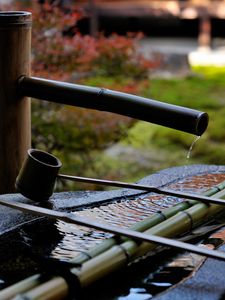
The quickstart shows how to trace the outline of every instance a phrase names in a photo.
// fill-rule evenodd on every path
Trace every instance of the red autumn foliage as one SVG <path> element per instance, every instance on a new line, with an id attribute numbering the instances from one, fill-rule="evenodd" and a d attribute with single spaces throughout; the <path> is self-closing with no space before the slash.
<path id="1" fill-rule="evenodd" d="M 45 78 L 71 82 L 82 74 L 110 76 L 125 76 L 131 78 L 125 86 L 117 83 L 109 87 L 115 89 L 130 93 L 140 93 L 140 87 L 137 83 L 137 79 L 145 77 L 152 63 L 144 59 L 137 51 L 137 41 L 141 38 L 140 34 L 135 35 L 119 36 L 115 34 L 107 37 L 100 33 L 97 38 L 87 35 L 83 35 L 77 31 L 76 24 L 83 16 L 83 12 L 76 6 L 70 7 L 69 11 L 46 3 L 41 5 L 36 1 L 32 1 L 32 7 L 22 7 L 20 1 L 17 5 L 17 10 L 31 10 L 33 17 L 32 48 L 32 75 Z M 104 148 L 117 141 L 126 134 L 127 130 L 135 122 L 131 118 L 73 107 L 68 107 L 35 101 L 33 105 L 32 130 L 34 147 L 44 149 L 51 152 L 68 159 L 68 164 L 75 160 L 77 165 L 77 173 L 84 174 L 86 169 L 93 167 L 93 161 L 90 157 L 92 152 Z M 108 87 L 103 81 L 100 86 Z M 80 82 L 85 84 L 85 80 Z"/>
<path id="2" fill-rule="evenodd" d="M 49 5 L 38 5 L 35 0 L 32 11 L 34 23 L 33 30 L 33 54 L 34 58 L 32 71 L 37 75 L 48 72 L 50 76 L 56 78 L 60 76 L 64 81 L 68 76 L 67 80 L 71 80 L 71 75 L 75 72 L 92 72 L 103 75 L 110 76 L 121 75 L 133 77 L 144 77 L 153 63 L 148 61 L 141 55 L 137 53 L 137 41 L 141 38 L 141 34 L 122 36 L 116 34 L 106 37 L 102 34 L 95 38 L 88 35 L 83 35 L 78 32 L 76 28 L 76 23 L 82 16 L 82 12 L 75 6 L 71 7 L 69 12 L 65 12 L 57 7 Z M 71 37 L 71 27 L 73 34 Z M 69 36 L 65 33 L 69 31 Z"/>
<path id="3" fill-rule="evenodd" d="M 40 5 L 38 0 L 32 2 L 32 7 L 22 7 L 22 2 L 16 2 L 17 9 L 24 9 L 32 11 L 33 18 L 32 49 L 33 56 L 32 67 L 32 71 L 33 75 L 51 78 L 71 81 L 72 74 L 83 72 L 91 72 L 98 75 L 111 76 L 126 76 L 138 78 L 142 78 L 146 76 L 150 68 L 154 67 L 154 62 L 145 59 L 138 51 L 137 46 L 137 42 L 142 38 L 142 34 L 138 34 L 130 33 L 125 36 L 120 36 L 116 34 L 106 37 L 101 33 L 97 38 L 87 35 L 83 35 L 78 32 L 76 25 L 79 20 L 84 16 L 84 13 L 78 6 L 74 5 L 65 10 L 55 5 L 49 5 L 50 1 L 45 1 L 45 3 Z"/>

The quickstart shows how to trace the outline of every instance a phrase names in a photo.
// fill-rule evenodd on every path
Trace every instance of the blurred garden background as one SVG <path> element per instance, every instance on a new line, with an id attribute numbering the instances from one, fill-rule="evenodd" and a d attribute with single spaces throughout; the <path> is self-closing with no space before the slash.
<path id="1" fill-rule="evenodd" d="M 224 24 L 225 16 L 218 18 L 210 14 L 210 1 L 132 1 L 110 1 L 103 6 L 103 1 L 6 1 L 0 0 L 0 10 L 22 10 L 31 11 L 33 15 L 32 54 L 32 75 L 34 76 L 117 90 L 196 109 L 207 112 L 210 118 L 208 129 L 194 146 L 188 160 L 186 156 L 195 137 L 189 134 L 114 114 L 54 104 L 32 99 L 32 147 L 48 151 L 60 158 L 63 164 L 63 173 L 75 175 L 128 181 L 132 182 L 165 168 L 189 164 L 225 164 L 225 53 L 225 35 Z M 62 182 L 60 188 L 71 190 L 94 189 L 100 190 L 104 187 L 79 184 L 65 186 Z M 138 9 L 137 4 L 155 2 L 155 9 Z M 186 5 L 186 16 L 183 5 L 183 17 L 177 17 L 175 4 Z"/>

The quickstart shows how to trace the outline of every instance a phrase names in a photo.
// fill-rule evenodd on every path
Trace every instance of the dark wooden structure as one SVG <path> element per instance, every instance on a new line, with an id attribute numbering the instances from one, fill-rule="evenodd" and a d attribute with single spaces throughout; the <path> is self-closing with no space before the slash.
<path id="1" fill-rule="evenodd" d="M 147 17 L 152 18 L 167 19 L 168 23 L 170 19 L 187 20 L 199 20 L 199 32 L 198 34 L 199 46 L 210 46 L 211 40 L 211 18 L 220 19 L 225 19 L 225 1 L 195 0 L 180 1 L 176 0 L 168 0 L 170 1 L 162 0 L 141 0 L 137 1 L 133 0 L 88 0 L 90 1 L 80 0 L 75 2 L 84 8 L 90 15 L 90 32 L 95 35 L 98 27 L 98 18 L 105 17 L 105 18 L 110 17 L 145 18 Z"/>

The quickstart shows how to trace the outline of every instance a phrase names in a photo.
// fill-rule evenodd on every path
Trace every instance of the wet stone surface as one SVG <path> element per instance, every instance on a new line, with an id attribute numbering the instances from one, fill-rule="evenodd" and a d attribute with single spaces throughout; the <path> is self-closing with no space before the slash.
<path id="1" fill-rule="evenodd" d="M 31 246 L 38 254 L 63 260 L 68 260 L 72 258 L 78 253 L 86 250 L 100 242 L 105 238 L 110 236 L 109 234 L 74 225 L 70 225 L 60 221 L 54 221 L 22 213 L 15 210 L 0 206 L 0 240 L 0 261 L 1 265 L 0 288 L 10 281 L 8 275 L 9 269 L 13 270 L 13 277 L 12 282 L 21 279 L 21 273 L 29 275 L 38 272 L 38 263 L 33 261 L 27 252 L 27 245 Z M 80 216 L 93 217 L 111 224 L 127 227 L 159 210 L 173 205 L 183 200 L 177 198 L 125 189 L 106 192 L 67 192 L 54 194 L 45 206 L 52 209 L 73 211 Z M 170 275 L 176 278 L 176 282 L 163 278 L 157 281 L 157 273 L 163 262 L 161 254 L 154 256 L 154 263 L 151 257 L 136 266 L 131 266 L 127 272 L 131 275 L 126 285 L 121 286 L 119 282 L 114 280 L 117 288 L 110 292 L 110 297 L 105 295 L 105 291 L 99 293 L 98 284 L 94 288 L 96 295 L 96 299 L 141 300 L 155 298 L 157 294 L 170 289 L 156 297 L 167 297 L 172 292 L 172 297 L 164 299 L 188 299 L 182 294 L 187 288 L 183 283 L 177 287 L 171 288 L 178 282 L 190 274 L 192 270 L 178 269 L 180 276 L 176 272 Z M 187 192 L 202 193 L 210 187 L 225 180 L 225 166 L 194 165 L 168 169 L 144 178 L 139 183 L 161 187 L 165 186 L 171 189 Z M 1 195 L 0 199 L 5 199 L 39 205 L 17 194 Z M 200 288 L 196 284 L 196 291 L 191 280 L 192 289 L 188 290 L 193 299 L 206 299 L 204 298 L 195 298 Z M 222 293 L 217 289 L 218 293 L 206 291 L 211 298 L 210 299 L 221 299 L 217 296 Z M 168 251 L 164 256 L 167 259 L 177 253 Z M 209 280 L 208 274 L 211 270 L 206 268 L 204 279 Z M 173 293 L 182 295 L 181 298 L 175 298 Z M 220 275 L 214 270 L 214 276 Z M 17 254 L 16 260 L 11 258 Z M 199 273 L 192 278 L 197 278 Z M 224 277 L 222 272 L 220 276 Z M 198 272 L 202 272 L 203 268 Z M 221 272 L 221 268 L 217 269 Z"/>

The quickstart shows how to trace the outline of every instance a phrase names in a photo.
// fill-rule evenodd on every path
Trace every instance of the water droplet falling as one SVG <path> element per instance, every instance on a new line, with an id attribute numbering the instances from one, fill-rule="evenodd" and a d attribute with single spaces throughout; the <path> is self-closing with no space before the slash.
<path id="1" fill-rule="evenodd" d="M 188 160 L 190 158 L 191 154 L 192 151 L 194 146 L 198 140 L 199 140 L 201 136 L 196 136 L 189 149 L 186 157 Z"/>

